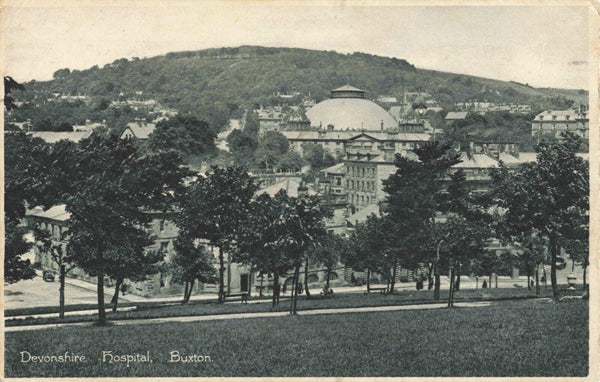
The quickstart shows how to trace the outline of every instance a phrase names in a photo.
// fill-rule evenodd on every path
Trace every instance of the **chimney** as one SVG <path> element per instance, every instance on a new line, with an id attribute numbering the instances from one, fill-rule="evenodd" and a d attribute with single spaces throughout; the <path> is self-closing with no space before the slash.
<path id="1" fill-rule="evenodd" d="M 382 119 L 381 121 L 381 125 L 380 123 L 381 129 L 382 132 L 384 128 L 384 123 Z"/>

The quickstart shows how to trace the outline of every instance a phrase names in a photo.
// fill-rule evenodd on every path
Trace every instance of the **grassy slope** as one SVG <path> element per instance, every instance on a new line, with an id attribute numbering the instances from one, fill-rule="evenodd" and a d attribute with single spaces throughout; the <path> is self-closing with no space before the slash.
<path id="1" fill-rule="evenodd" d="M 487 308 L 459 308 L 451 310 L 389 312 L 235 320 L 184 324 L 162 324 L 125 327 L 90 327 L 7 333 L 5 366 L 7 377 L 41 376 L 348 376 L 585 376 L 588 368 L 588 303 L 582 300 L 556 304 L 535 300 L 497 303 Z M 18 351 L 27 350 L 35 354 L 59 354 L 68 349 L 72 353 L 87 355 L 91 362 L 84 364 L 25 364 L 19 362 Z M 116 354 L 144 353 L 149 350 L 154 363 L 133 364 L 128 368 L 123 365 L 101 364 L 100 359 L 102 350 L 111 350 Z M 210 355 L 212 362 L 191 364 L 168 363 L 169 352 L 175 350 L 187 354 Z"/>

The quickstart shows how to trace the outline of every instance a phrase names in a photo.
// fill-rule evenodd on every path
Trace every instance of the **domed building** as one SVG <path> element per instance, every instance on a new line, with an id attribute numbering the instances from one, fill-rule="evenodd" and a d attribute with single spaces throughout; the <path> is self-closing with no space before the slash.
<path id="1" fill-rule="evenodd" d="M 365 91 L 348 85 L 336 89 L 331 91 L 331 98 L 317 104 L 306 112 L 307 117 L 311 123 L 311 127 L 323 129 L 346 130 L 363 130 L 367 131 L 384 130 L 391 128 L 396 128 L 398 124 L 391 115 L 382 108 L 373 102 L 365 98 Z"/>

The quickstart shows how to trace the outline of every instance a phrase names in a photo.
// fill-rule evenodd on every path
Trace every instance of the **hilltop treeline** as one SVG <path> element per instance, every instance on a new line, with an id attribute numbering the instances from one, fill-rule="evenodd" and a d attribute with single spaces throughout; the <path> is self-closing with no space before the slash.
<path id="1" fill-rule="evenodd" d="M 320 101 L 327 98 L 331 89 L 348 83 L 366 90 L 367 96 L 374 99 L 381 95 L 389 95 L 401 98 L 404 90 L 428 92 L 446 109 L 452 109 L 454 103 L 476 98 L 499 102 L 531 103 L 534 110 L 568 104 L 566 93 L 554 92 L 548 89 L 536 89 L 525 85 L 470 76 L 418 69 L 403 59 L 384 57 L 361 53 L 341 54 L 334 51 L 319 51 L 291 48 L 271 48 L 251 46 L 171 53 L 151 58 L 119 59 L 102 67 L 95 66 L 86 70 L 61 69 L 56 71 L 52 81 L 26 83 L 25 88 L 33 90 L 18 96 L 25 99 L 41 93 L 84 94 L 91 97 L 95 105 L 105 105 L 106 100 L 140 97 L 154 99 L 164 106 L 174 108 L 185 114 L 190 113 L 218 127 L 223 127 L 231 116 L 241 116 L 241 111 L 249 106 L 273 104 L 276 93 L 299 92 Z"/>

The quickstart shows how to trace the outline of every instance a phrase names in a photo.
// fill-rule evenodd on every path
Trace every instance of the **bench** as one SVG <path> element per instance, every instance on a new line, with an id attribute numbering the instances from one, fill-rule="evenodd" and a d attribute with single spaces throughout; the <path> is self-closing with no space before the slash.
<path id="1" fill-rule="evenodd" d="M 243 293 L 232 294 L 228 294 L 224 296 L 224 299 L 226 299 L 230 297 L 241 297 L 241 302 L 244 303 L 248 303 L 248 295 L 250 295 L 246 292 L 241 292 Z"/>
<path id="2" fill-rule="evenodd" d="M 380 291 L 380 293 L 385 295 L 387 292 L 387 287 L 372 287 L 370 288 L 364 292 L 364 294 L 368 294 L 372 292 L 370 291 Z"/>

